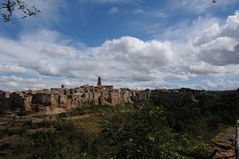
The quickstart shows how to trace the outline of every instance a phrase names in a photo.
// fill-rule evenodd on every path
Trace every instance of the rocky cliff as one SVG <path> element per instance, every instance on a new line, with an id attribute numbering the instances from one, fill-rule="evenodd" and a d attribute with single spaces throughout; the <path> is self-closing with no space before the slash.
<path id="1" fill-rule="evenodd" d="M 127 103 L 131 103 L 136 101 L 145 99 L 149 97 L 149 90 L 141 91 L 136 91 L 128 89 L 114 89 L 113 86 L 92 86 L 87 85 L 79 87 L 70 89 L 63 88 L 65 87 L 60 88 L 56 88 L 40 90 L 33 90 L 14 92 L 11 93 L 7 92 L 0 92 L 0 103 L 6 103 L 12 107 L 16 108 L 20 108 L 29 111 L 55 111 L 58 109 L 68 109 L 81 106 L 86 104 L 97 105 L 110 105 L 114 106 L 118 104 Z"/>

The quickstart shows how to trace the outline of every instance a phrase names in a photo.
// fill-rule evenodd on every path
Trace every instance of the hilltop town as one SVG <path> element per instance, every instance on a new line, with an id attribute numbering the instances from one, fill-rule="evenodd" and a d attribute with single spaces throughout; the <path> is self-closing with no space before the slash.
<path id="1" fill-rule="evenodd" d="M 79 107 L 83 105 L 107 105 L 114 106 L 118 104 L 129 103 L 133 103 L 141 101 L 156 100 L 161 94 L 166 93 L 173 95 L 178 94 L 180 90 L 151 90 L 147 89 L 143 90 L 131 90 L 127 88 L 122 88 L 116 89 L 111 85 L 102 85 L 101 77 L 98 77 L 97 86 L 85 85 L 74 88 L 65 88 L 64 84 L 60 88 L 56 88 L 37 90 L 32 90 L 12 92 L 8 92 L 4 91 L 0 92 L 0 102 L 10 106 L 14 108 L 20 108 L 26 111 L 30 111 L 53 112 L 51 113 L 64 111 L 68 109 Z M 192 102 L 197 102 L 197 99 L 195 99 L 195 96 L 202 91 L 198 91 L 195 95 L 192 90 L 189 91 L 192 93 L 191 98 Z"/>
<path id="2" fill-rule="evenodd" d="M 63 84 L 60 88 L 55 88 L 39 90 L 32 90 L 13 92 L 4 92 L 4 91 L 0 93 L 0 101 L 7 103 L 13 107 L 18 108 L 23 108 L 27 111 L 60 111 L 64 109 L 68 109 L 78 107 L 86 104 L 93 105 L 110 105 L 112 106 L 123 103 L 131 103 L 137 97 L 144 96 L 141 98 L 147 98 L 147 93 L 149 93 L 149 90 L 143 91 L 135 91 L 128 89 L 114 89 L 112 85 L 102 85 L 101 79 L 102 78 L 98 77 L 98 81 L 96 86 L 84 85 L 79 87 L 67 89 Z"/>

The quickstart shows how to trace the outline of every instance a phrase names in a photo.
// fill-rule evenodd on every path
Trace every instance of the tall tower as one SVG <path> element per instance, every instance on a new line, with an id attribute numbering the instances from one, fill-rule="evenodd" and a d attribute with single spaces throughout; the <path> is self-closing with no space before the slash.
<path id="1" fill-rule="evenodd" d="M 101 77 L 98 77 L 98 79 L 97 86 L 101 86 Z"/>

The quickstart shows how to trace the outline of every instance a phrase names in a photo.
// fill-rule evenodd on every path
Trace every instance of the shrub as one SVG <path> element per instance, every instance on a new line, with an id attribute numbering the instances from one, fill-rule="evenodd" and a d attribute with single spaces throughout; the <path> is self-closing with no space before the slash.
<path id="1" fill-rule="evenodd" d="M 157 158 L 161 159 L 166 158 L 203 158 L 207 157 L 209 153 L 207 145 L 200 140 L 194 141 L 187 136 L 173 133 L 168 126 L 166 120 L 164 110 L 162 107 L 156 107 L 150 110 L 144 110 L 140 111 L 135 115 L 133 119 L 126 124 L 122 131 L 118 132 L 118 135 L 115 139 L 115 143 L 119 145 L 120 149 L 113 157 L 118 159 L 125 158 L 138 159 L 153 158 Z"/>

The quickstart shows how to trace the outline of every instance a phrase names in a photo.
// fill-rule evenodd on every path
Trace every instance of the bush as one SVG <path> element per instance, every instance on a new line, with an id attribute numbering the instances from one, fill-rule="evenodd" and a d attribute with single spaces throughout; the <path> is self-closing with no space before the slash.
<path id="1" fill-rule="evenodd" d="M 150 110 L 145 110 L 139 111 L 133 119 L 126 124 L 122 131 L 112 133 L 119 133 L 115 139 L 115 143 L 120 147 L 118 152 L 112 156 L 115 158 L 119 159 L 124 158 L 139 159 L 152 158 L 157 158 L 161 159 L 166 158 L 204 158 L 208 157 L 209 153 L 207 145 L 200 140 L 195 141 L 191 139 L 185 135 L 176 134 L 171 131 L 167 124 L 163 107 L 156 107 Z"/>

